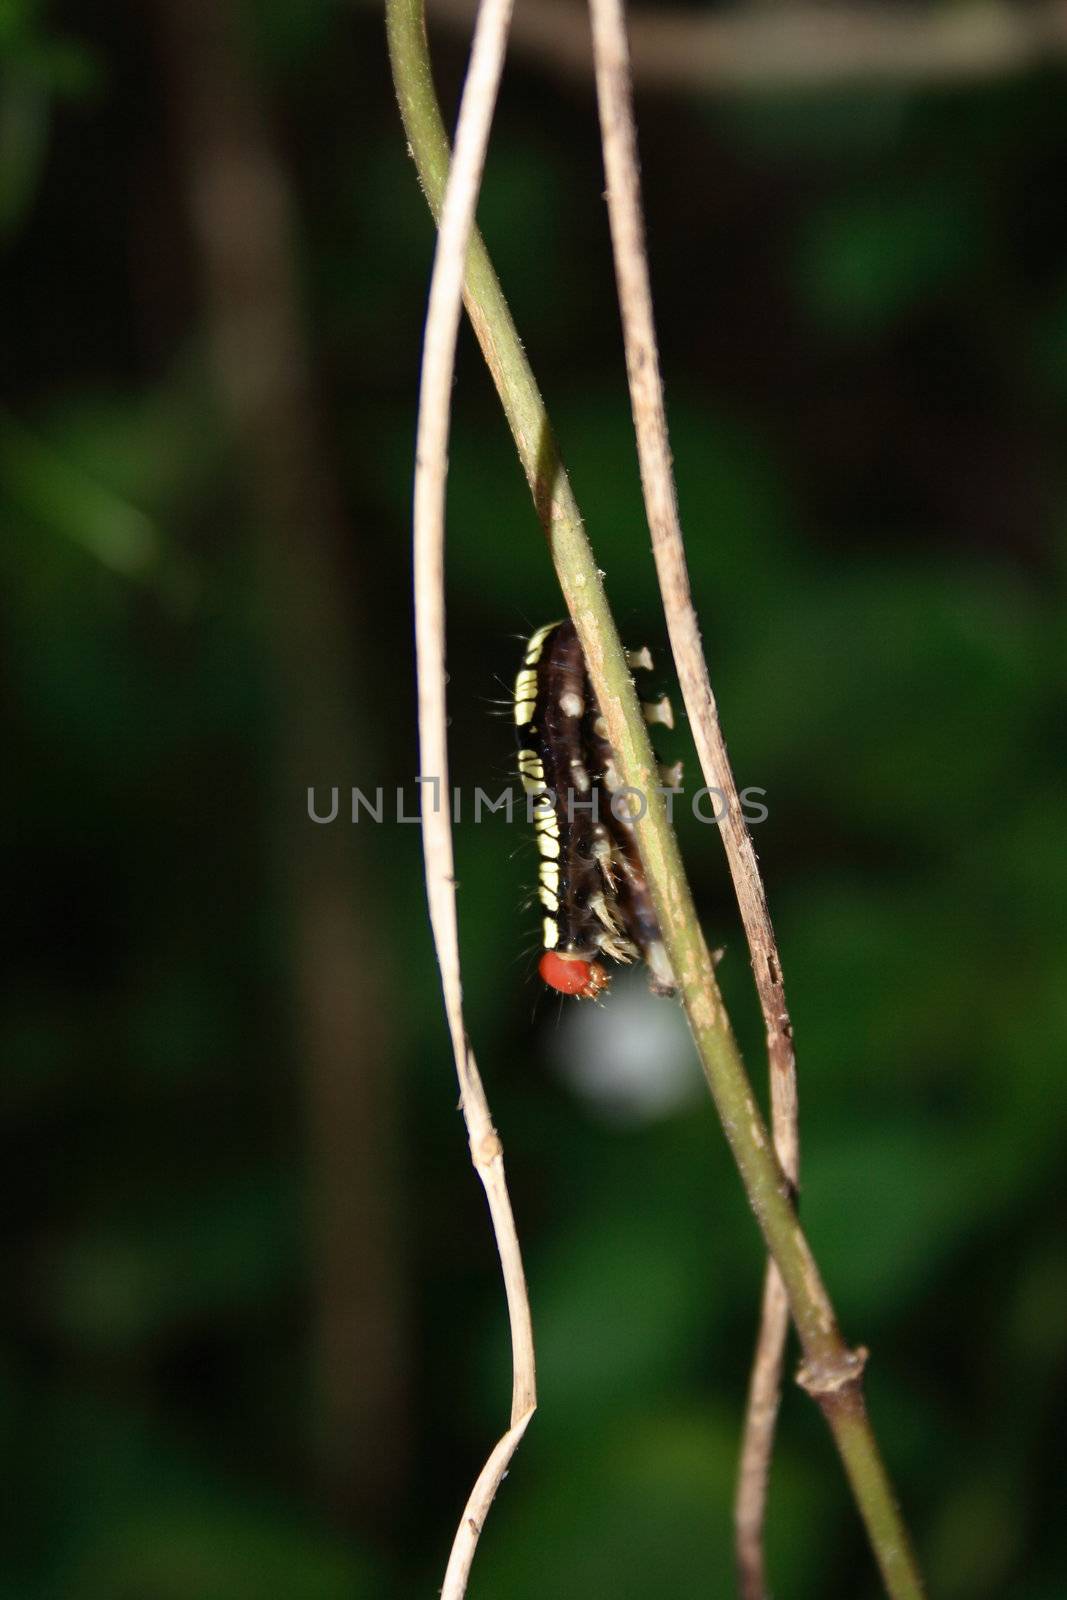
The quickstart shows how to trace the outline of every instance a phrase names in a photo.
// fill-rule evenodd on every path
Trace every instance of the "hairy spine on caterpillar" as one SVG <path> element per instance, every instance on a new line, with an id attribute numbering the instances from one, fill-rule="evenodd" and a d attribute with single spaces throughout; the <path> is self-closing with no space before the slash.
<path id="1" fill-rule="evenodd" d="M 529 639 L 515 684 L 514 713 L 519 746 L 518 769 L 524 791 L 530 798 L 540 859 L 538 893 L 543 912 L 540 976 L 558 992 L 594 999 L 611 984 L 600 956 L 626 965 L 643 958 L 649 966 L 653 991 L 669 995 L 675 988 L 629 816 L 616 817 L 610 802 L 621 781 L 574 625 L 568 621 L 543 626 Z M 645 649 L 628 655 L 632 668 L 650 669 L 652 660 Z M 655 709 L 655 720 L 669 724 L 669 703 L 663 698 Z"/>

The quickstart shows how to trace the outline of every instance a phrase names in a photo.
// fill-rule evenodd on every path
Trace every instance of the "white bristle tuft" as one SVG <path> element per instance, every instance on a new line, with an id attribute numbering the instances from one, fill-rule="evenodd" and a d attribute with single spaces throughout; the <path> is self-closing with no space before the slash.
<path id="1" fill-rule="evenodd" d="M 651 725 L 661 724 L 672 730 L 674 726 L 674 713 L 669 699 L 665 694 L 657 703 L 642 702 L 642 708 L 646 722 Z"/>

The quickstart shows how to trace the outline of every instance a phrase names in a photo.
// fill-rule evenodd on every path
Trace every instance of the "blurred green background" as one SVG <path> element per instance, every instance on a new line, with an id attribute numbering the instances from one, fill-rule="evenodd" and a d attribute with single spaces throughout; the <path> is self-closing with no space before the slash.
<path id="1" fill-rule="evenodd" d="M 5 252 L 5 398 L 0 424 L 6 913 L 0 1031 L 5 1267 L 0 1382 L 7 1468 L 0 1596 L 21 1600 L 330 1600 L 435 1594 L 465 1494 L 508 1413 L 508 1352 L 498 1269 L 480 1188 L 468 1165 L 425 915 L 417 828 L 308 822 L 307 786 L 415 791 L 409 535 L 415 392 L 432 234 L 392 101 L 380 15 L 333 0 L 154 0 L 149 6 L 10 3 L 0 19 L 0 216 Z M 1062 1173 L 1067 998 L 1064 609 L 1067 513 L 1067 124 L 1063 74 L 1050 66 L 966 87 L 639 96 L 654 283 L 695 595 L 739 783 L 765 787 L 770 817 L 757 831 L 795 1022 L 801 1077 L 804 1217 L 849 1338 L 870 1344 L 869 1402 L 935 1594 L 1050 1600 L 1067 1592 L 1060 1485 L 1067 1305 Z M 762 1269 L 758 1239 L 674 1007 L 622 983 L 601 1012 L 538 999 L 533 847 L 499 818 L 456 834 L 468 1021 L 508 1158 L 538 1337 L 541 1407 L 488 1522 L 470 1593 L 499 1600 L 731 1592 L 729 1501 Z M 553 80 L 517 54 L 504 87 L 480 216 L 558 429 L 625 638 L 668 660 L 633 457 L 591 89 Z M 552 572 L 491 386 L 464 332 L 452 446 L 448 576 L 454 778 L 497 794 L 513 773 L 505 696 L 523 634 L 561 610 Z M 794 1387 L 786 1396 L 771 1498 L 770 1561 L 778 1600 L 878 1591 L 823 1423 Z M 716 833 L 686 820 L 682 844 L 746 1057 L 764 1093 L 759 1019 Z M 455 106 L 463 40 L 447 29 L 434 37 L 445 107 Z M 661 751 L 696 768 L 684 722 Z"/>

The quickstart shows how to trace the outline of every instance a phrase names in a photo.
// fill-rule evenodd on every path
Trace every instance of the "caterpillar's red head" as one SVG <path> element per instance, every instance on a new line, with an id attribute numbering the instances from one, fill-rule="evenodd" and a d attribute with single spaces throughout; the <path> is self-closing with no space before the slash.
<path id="1" fill-rule="evenodd" d="M 607 970 L 597 961 L 590 962 L 578 957 L 568 956 L 554 950 L 546 950 L 540 958 L 538 970 L 543 982 L 561 993 L 587 999 L 594 999 L 611 984 Z"/>

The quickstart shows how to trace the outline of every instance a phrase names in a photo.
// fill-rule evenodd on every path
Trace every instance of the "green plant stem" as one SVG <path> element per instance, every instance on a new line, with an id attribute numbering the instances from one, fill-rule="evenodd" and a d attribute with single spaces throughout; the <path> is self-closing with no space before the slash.
<path id="1" fill-rule="evenodd" d="M 464 296 L 468 314 L 497 388 L 545 532 L 561 588 L 578 631 L 624 781 L 647 800 L 644 815 L 635 819 L 638 842 L 668 951 L 708 1084 L 767 1247 L 779 1267 L 805 1356 L 799 1382 L 818 1400 L 831 1428 L 890 1595 L 896 1600 L 913 1600 L 922 1594 L 921 1582 L 864 1407 L 861 1385 L 865 1352 L 851 1352 L 843 1340 L 738 1050 L 695 910 L 674 833 L 657 790 L 658 770 L 625 656 L 583 523 L 551 430 L 547 412 L 481 236 L 474 233 L 468 251 Z M 422 0 L 386 0 L 390 56 L 403 122 L 421 182 L 435 218 L 439 217 L 448 173 L 449 148 L 432 80 Z"/>

